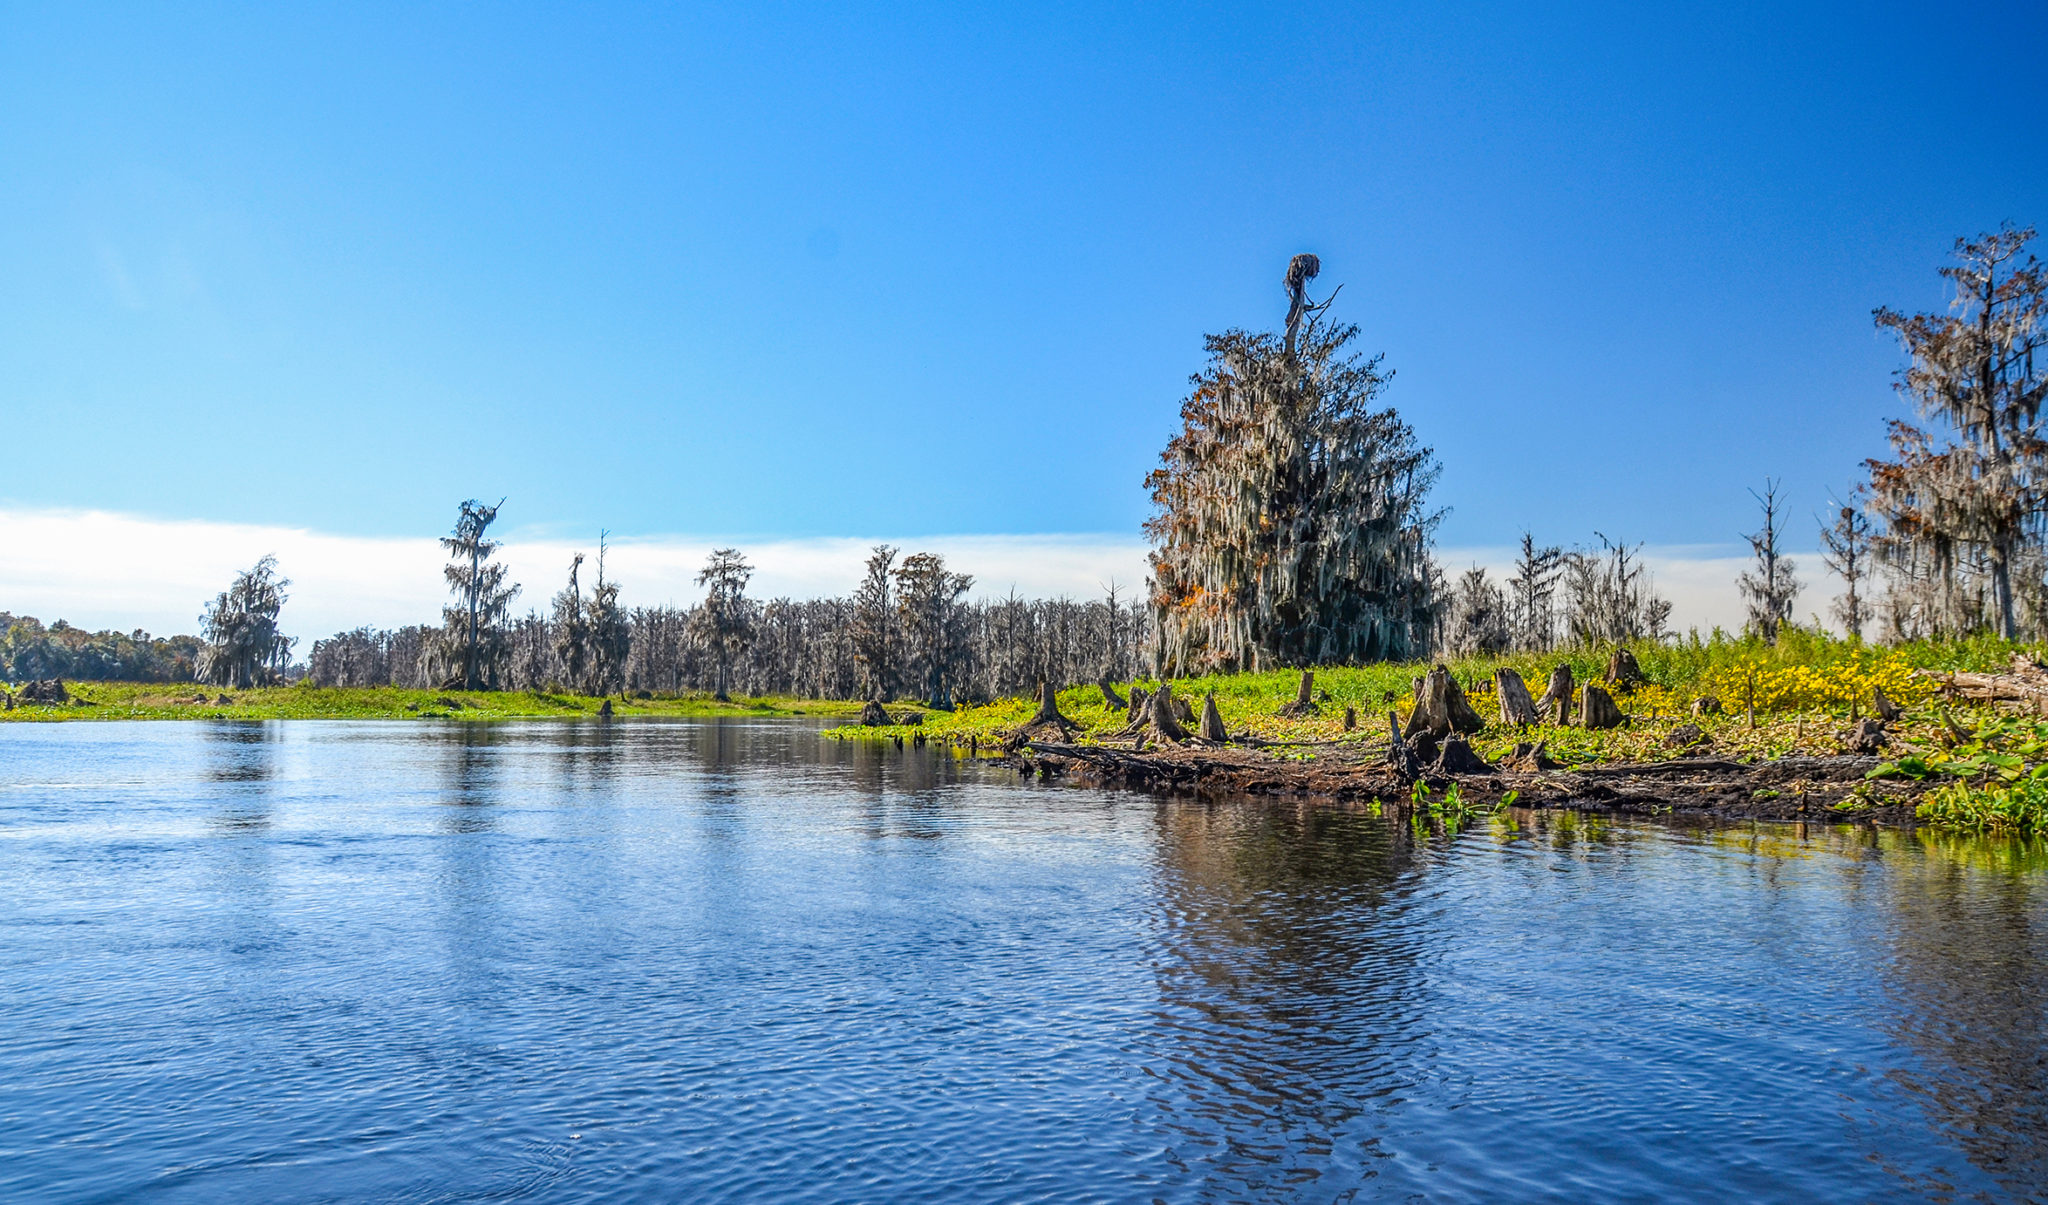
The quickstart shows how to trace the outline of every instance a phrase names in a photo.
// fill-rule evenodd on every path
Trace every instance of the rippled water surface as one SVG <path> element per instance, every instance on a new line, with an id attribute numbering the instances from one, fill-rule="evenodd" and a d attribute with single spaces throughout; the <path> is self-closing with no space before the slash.
<path id="1" fill-rule="evenodd" d="M 2048 1194 L 2048 862 L 2038 846 L 1783 827 L 1704 831 L 1531 814 L 1445 838 L 1358 810 L 1161 800 L 1022 782 L 988 765 L 827 741 L 797 721 L 570 724 L 0 725 L 0 1198 L 15 1200 L 1339 1201 L 1377 1199 L 2039 1199 Z"/>

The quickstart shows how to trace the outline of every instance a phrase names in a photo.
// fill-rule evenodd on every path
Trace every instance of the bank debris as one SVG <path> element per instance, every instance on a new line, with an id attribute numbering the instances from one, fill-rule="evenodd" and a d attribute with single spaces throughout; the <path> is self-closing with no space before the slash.
<path id="1" fill-rule="evenodd" d="M 1004 755 L 1023 772 L 1117 788 L 1176 795 L 1262 795 L 1345 802 L 1408 803 L 1453 790 L 1467 806 L 1551 807 L 1640 815 L 1686 814 L 1736 819 L 1849 821 L 1909 825 L 1930 783 L 1909 778 L 1871 779 L 1891 741 L 1886 728 L 1897 712 L 1879 692 L 1876 718 L 1858 720 L 1842 738 L 1849 752 L 1830 756 L 1789 755 L 1749 762 L 1714 757 L 1697 724 L 1680 725 L 1662 742 L 1674 755 L 1663 760 L 1567 766 L 1551 756 L 1544 741 L 1522 741 L 1490 763 L 1469 742 L 1485 725 L 1452 675 L 1440 665 L 1416 681 L 1415 706 L 1406 721 L 1390 709 L 1383 740 L 1270 741 L 1225 731 L 1211 699 L 1206 698 L 1198 733 L 1187 728 L 1193 713 L 1164 685 L 1149 698 L 1132 700 L 1130 725 L 1089 742 L 1078 741 L 1050 701 L 1003 745 Z M 1575 692 L 1567 671 L 1537 702 L 1516 678 L 1501 698 L 1503 716 L 1562 712 L 1575 694 L 1584 727 L 1626 725 L 1606 690 L 1586 682 Z M 1306 673 L 1296 705 L 1312 705 Z M 1610 681 L 1626 680 L 1629 665 L 1610 671 Z"/>

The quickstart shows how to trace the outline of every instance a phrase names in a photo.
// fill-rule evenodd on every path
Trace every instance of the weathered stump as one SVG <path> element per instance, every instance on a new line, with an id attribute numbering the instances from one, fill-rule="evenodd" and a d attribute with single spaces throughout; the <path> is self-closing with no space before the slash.
<path id="1" fill-rule="evenodd" d="M 1544 695 L 1535 703 L 1540 713 L 1548 713 L 1552 723 L 1561 727 L 1570 721 L 1575 678 L 1569 664 L 1560 664 L 1551 672 Z"/>
<path id="2" fill-rule="evenodd" d="M 1425 676 L 1415 709 L 1404 731 L 1405 736 L 1427 735 L 1440 741 L 1455 732 L 1468 734 L 1479 732 L 1484 726 L 1484 721 L 1470 705 L 1463 691 L 1445 666 L 1439 664 Z"/>
<path id="3" fill-rule="evenodd" d="M 1699 725 L 1688 723 L 1676 728 L 1664 738 L 1664 745 L 1682 750 L 1701 743 L 1707 738 Z"/>
<path id="4" fill-rule="evenodd" d="M 1114 684 L 1106 674 L 1098 680 L 1098 686 L 1102 693 L 1106 704 L 1112 710 L 1126 711 L 1130 706 L 1129 702 L 1118 694 Z"/>
<path id="5" fill-rule="evenodd" d="M 1357 728 L 1358 718 L 1356 707 L 1347 705 L 1345 712 L 1343 725 L 1344 731 L 1353 731 Z"/>
<path id="6" fill-rule="evenodd" d="M 1227 740 L 1227 734 L 1215 701 L 1214 691 L 1210 691 L 1205 697 L 1200 722 L 1200 734 L 1203 739 L 1220 743 Z"/>
<path id="7" fill-rule="evenodd" d="M 1162 683 L 1158 690 L 1150 696 L 1150 726 L 1154 734 L 1161 740 L 1176 744 L 1183 743 L 1189 738 L 1189 734 L 1181 724 L 1175 700 L 1169 683 Z"/>
<path id="8" fill-rule="evenodd" d="M 1607 682 L 1616 694 L 1628 694 L 1645 681 L 1638 662 L 1631 650 L 1618 646 L 1611 654 L 1605 676 Z"/>
<path id="9" fill-rule="evenodd" d="M 61 679 L 53 678 L 46 680 L 32 680 L 22 687 L 19 696 L 21 702 L 36 704 L 59 704 L 69 702 L 70 695 Z"/>
<path id="10" fill-rule="evenodd" d="M 1903 711 L 1887 695 L 1881 686 L 1874 686 L 1873 691 L 1873 708 L 1878 718 L 1887 723 L 1896 721 L 1902 717 Z"/>
<path id="11" fill-rule="evenodd" d="M 1498 700 L 1500 721 L 1507 725 L 1522 726 L 1540 723 L 1540 712 L 1525 683 L 1517 671 L 1506 667 L 1496 671 L 1496 692 Z"/>
<path id="12" fill-rule="evenodd" d="M 1129 691 L 1128 714 L 1135 719 L 1142 717 L 1146 709 L 1148 695 L 1143 687 L 1135 685 Z"/>
<path id="13" fill-rule="evenodd" d="M 1422 778 L 1424 773 L 1423 763 L 1403 737 L 1398 714 L 1390 711 L 1388 715 L 1390 730 L 1390 746 L 1387 756 L 1388 765 L 1399 780 L 1405 783 L 1411 783 Z"/>
<path id="14" fill-rule="evenodd" d="M 1547 755 L 1547 740 L 1533 743 L 1521 742 L 1501 761 L 1504 768 L 1526 772 L 1545 771 L 1559 768 L 1559 764 Z"/>
<path id="15" fill-rule="evenodd" d="M 1050 682 L 1042 682 L 1039 689 L 1040 701 L 1038 710 L 1026 726 L 1032 728 L 1045 724 L 1051 724 L 1062 727 L 1075 727 L 1074 723 L 1059 711 L 1055 690 Z"/>
<path id="16" fill-rule="evenodd" d="M 1627 718 L 1618 708 L 1605 689 L 1587 682 L 1582 688 L 1580 706 L 1583 727 L 1590 729 L 1603 729 L 1619 727 L 1627 723 Z"/>
<path id="17" fill-rule="evenodd" d="M 1462 736 L 1451 734 L 1443 740 L 1435 768 L 1439 773 L 1456 776 L 1490 775 L 1498 772 L 1474 751 L 1470 745 Z"/>
<path id="18" fill-rule="evenodd" d="M 1718 698 L 1713 696 L 1702 696 L 1695 700 L 1691 706 L 1691 713 L 1697 717 L 1707 717 L 1721 714 L 1723 710 L 1722 704 Z"/>
<path id="19" fill-rule="evenodd" d="M 1873 719 L 1858 720 L 1844 736 L 1844 744 L 1855 753 L 1869 755 L 1881 753 L 1890 744 L 1883 720 Z"/>
<path id="20" fill-rule="evenodd" d="M 863 704 L 857 720 L 859 726 L 880 727 L 888 726 L 892 722 L 886 710 L 879 700 L 871 699 Z"/>
<path id="21" fill-rule="evenodd" d="M 1304 670 L 1301 677 L 1296 700 L 1280 708 L 1278 712 L 1280 716 L 1292 718 L 1309 718 L 1319 714 L 1319 709 L 1314 697 L 1313 670 Z"/>

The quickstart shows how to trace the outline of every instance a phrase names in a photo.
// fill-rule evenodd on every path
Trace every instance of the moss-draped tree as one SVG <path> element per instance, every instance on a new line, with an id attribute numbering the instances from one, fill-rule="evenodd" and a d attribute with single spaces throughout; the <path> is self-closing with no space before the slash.
<path id="1" fill-rule="evenodd" d="M 1284 334 L 1233 330 L 1205 339 L 1210 359 L 1182 407 L 1183 427 L 1147 480 L 1156 510 L 1151 520 L 1155 663 L 1163 676 L 1426 656 L 1438 607 L 1429 555 L 1430 537 L 1441 513 L 1428 510 L 1427 495 L 1440 470 L 1395 411 L 1374 405 L 1392 373 L 1351 349 L 1359 329 L 1325 320 L 1328 303 L 1310 304 L 1305 287 L 1318 270 L 1314 256 L 1296 256 L 1286 276 L 1290 304 Z"/>

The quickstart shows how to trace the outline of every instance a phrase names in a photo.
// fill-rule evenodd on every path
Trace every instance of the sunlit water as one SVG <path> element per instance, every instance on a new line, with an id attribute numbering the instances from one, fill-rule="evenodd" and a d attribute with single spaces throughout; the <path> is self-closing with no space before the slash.
<path id="1" fill-rule="evenodd" d="M 1777 826 L 1707 831 L 1530 814 L 1447 838 L 1360 811 L 1277 804 L 1172 802 L 1035 783 L 941 755 L 828 742 L 799 722 L 9 725 L 0 730 L 0 1197 L 9 1200 L 1339 1201 L 1373 1199 L 2030 1199 L 2048 1192 L 2048 861 L 2035 846 Z"/>

